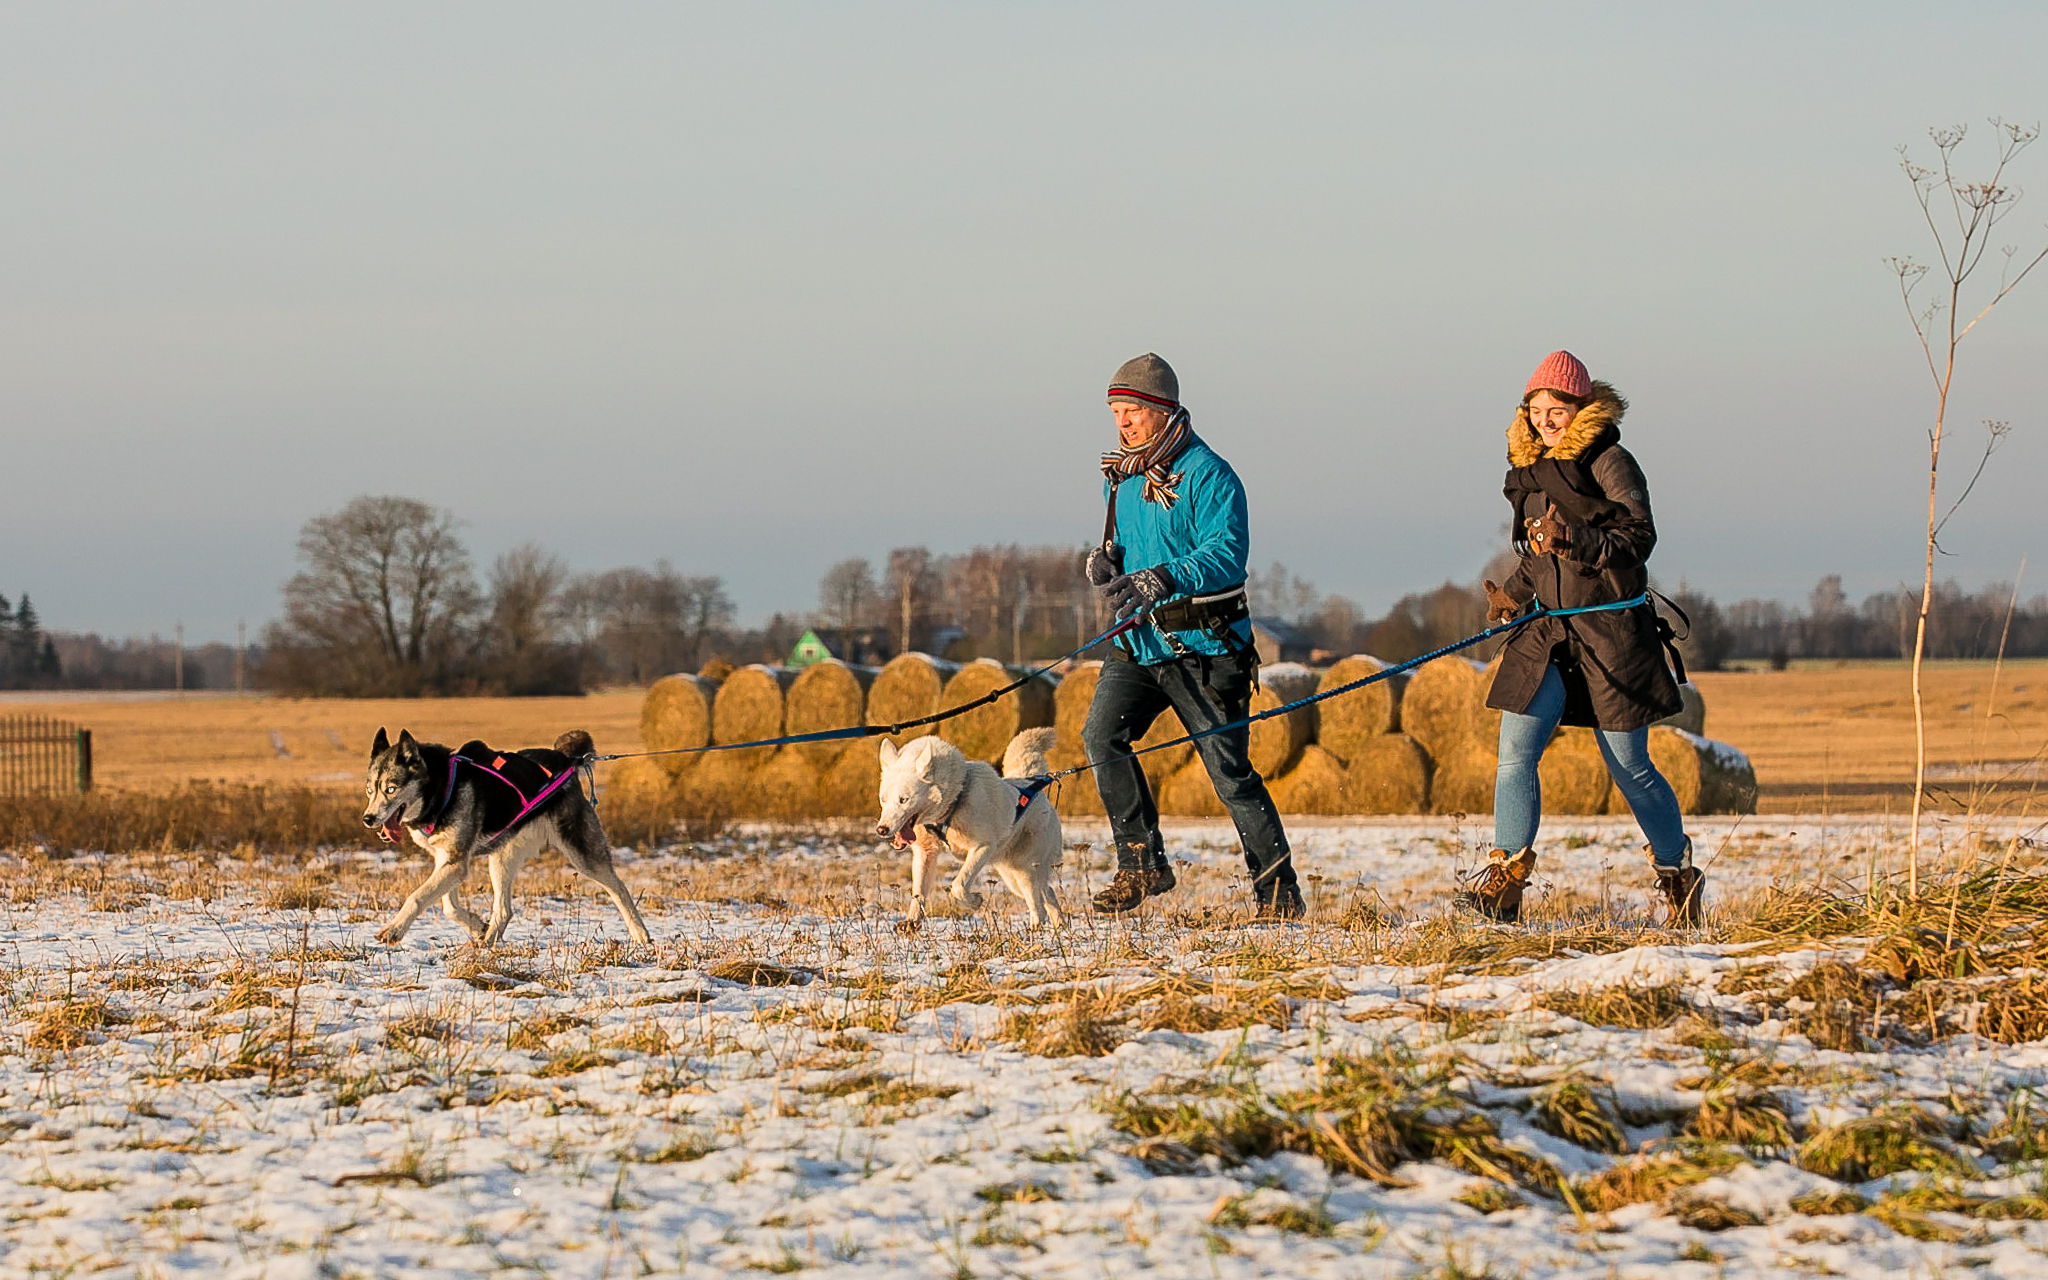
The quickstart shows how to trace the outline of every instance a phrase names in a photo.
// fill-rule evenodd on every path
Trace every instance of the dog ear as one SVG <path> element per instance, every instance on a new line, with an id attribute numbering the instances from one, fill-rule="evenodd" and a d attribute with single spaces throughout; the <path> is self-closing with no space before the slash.
<path id="1" fill-rule="evenodd" d="M 407 730 L 402 730 L 398 742 L 401 756 L 408 759 L 416 758 L 420 755 L 418 743 Z"/>
<path id="2" fill-rule="evenodd" d="M 884 737 L 879 750 L 879 763 L 885 770 L 893 765 L 899 757 L 899 750 L 894 742 Z"/>
<path id="3" fill-rule="evenodd" d="M 389 741 L 385 728 L 380 726 L 373 741 L 370 754 L 373 759 L 388 749 Z"/>

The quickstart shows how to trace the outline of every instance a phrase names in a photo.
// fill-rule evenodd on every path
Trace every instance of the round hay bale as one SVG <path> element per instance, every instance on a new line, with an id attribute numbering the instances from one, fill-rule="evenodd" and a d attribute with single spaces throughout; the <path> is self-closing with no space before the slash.
<path id="1" fill-rule="evenodd" d="M 1339 815 L 1347 812 L 1345 766 L 1333 754 L 1313 743 L 1302 748 L 1293 767 L 1268 783 L 1268 790 L 1278 810 L 1284 814 L 1311 815 Z"/>
<path id="2" fill-rule="evenodd" d="M 1058 750 L 1065 751 L 1071 743 L 1072 756 L 1068 764 L 1083 763 L 1082 734 L 1104 663 L 1096 659 L 1079 663 L 1062 676 L 1054 699 Z M 1193 744 L 1182 744 L 1140 756 L 1140 765 L 1156 795 L 1167 777 L 1178 771 L 1195 755 Z M 1140 750 L 1181 737 L 1186 733 L 1177 714 L 1170 709 L 1162 713 L 1133 745 Z"/>
<path id="3" fill-rule="evenodd" d="M 1160 814 L 1171 816 L 1222 817 L 1227 812 L 1218 797 L 1202 761 L 1197 758 L 1191 760 L 1165 780 L 1164 785 L 1155 791 L 1155 802 Z"/>
<path id="4" fill-rule="evenodd" d="M 1678 729 L 1704 738 L 1705 711 L 1703 698 L 1697 687 L 1689 681 L 1679 684 L 1678 688 L 1683 705 L 1678 713 L 1654 723 Z"/>
<path id="5" fill-rule="evenodd" d="M 885 665 L 868 689 L 867 723 L 879 725 L 900 723 L 940 711 L 946 682 L 959 671 L 959 665 L 918 652 L 905 652 Z M 936 726 L 922 726 L 890 737 L 900 747 L 915 738 L 936 732 Z"/>
<path id="6" fill-rule="evenodd" d="M 785 694 L 797 673 L 788 668 L 756 664 L 735 670 L 720 686 L 714 703 L 713 742 L 719 744 L 741 743 L 781 736 L 785 717 Z M 776 748 L 763 747 L 715 754 L 748 756 L 749 767 L 759 768 Z"/>
<path id="7" fill-rule="evenodd" d="M 999 764 L 1011 739 L 1022 729 L 1050 726 L 1053 722 L 1056 683 L 1048 676 L 1040 676 L 994 702 L 938 724 L 939 735 L 956 746 L 969 758 Z M 983 658 L 962 666 L 946 684 L 941 697 L 941 708 L 948 709 L 967 704 L 1025 675 L 1029 668 L 1010 668 L 995 660 Z"/>
<path id="8" fill-rule="evenodd" d="M 1421 746 L 1442 773 L 1442 764 L 1472 739 L 1479 726 L 1488 688 L 1486 669 L 1480 664 L 1457 655 L 1447 655 L 1415 669 L 1402 696 L 1401 723 L 1403 731 Z"/>
<path id="9" fill-rule="evenodd" d="M 1648 735 L 1651 760 L 1674 789 L 1682 814 L 1740 813 L 1755 813 L 1757 784 L 1753 767 L 1744 753 L 1730 745 L 1667 727 L 1653 727 Z"/>
<path id="10" fill-rule="evenodd" d="M 1468 737 L 1444 754 L 1431 756 L 1430 806 L 1432 812 L 1440 814 L 1484 814 L 1492 812 L 1498 761 L 1497 741 L 1482 741 Z"/>
<path id="11" fill-rule="evenodd" d="M 1354 756 L 1369 751 L 1374 740 L 1397 731 L 1399 702 L 1408 680 L 1407 672 L 1317 704 L 1317 743 L 1348 764 Z M 1346 657 L 1323 672 L 1316 688 L 1319 693 L 1371 676 L 1390 665 L 1363 654 Z"/>
<path id="12" fill-rule="evenodd" d="M 833 658 L 807 665 L 797 673 L 785 696 L 784 732 L 798 734 L 865 725 L 867 691 L 877 677 L 877 669 L 853 666 Z M 790 747 L 820 771 L 828 769 L 854 738 L 833 741 L 795 744 Z"/>
<path id="13" fill-rule="evenodd" d="M 1145 752 L 1138 757 L 1140 766 L 1155 793 L 1165 781 L 1195 759 L 1196 749 L 1193 743 L 1183 743 L 1157 750 L 1148 749 L 1184 736 L 1186 731 L 1177 713 L 1169 708 L 1158 716 L 1146 733 L 1135 741 L 1134 750 Z"/>
<path id="14" fill-rule="evenodd" d="M 1567 726 L 1559 729 L 1541 757 L 1538 768 L 1542 812 L 1567 815 L 1591 815 L 1606 812 L 1611 781 L 1593 729 Z"/>
<path id="15" fill-rule="evenodd" d="M 782 822 L 809 821 L 825 816 L 820 795 L 820 772 L 803 752 L 783 748 L 755 773 L 752 783 L 759 805 L 759 816 Z"/>
<path id="16" fill-rule="evenodd" d="M 1052 791 L 1056 810 L 1063 818 L 1081 816 L 1100 817 L 1105 815 L 1092 770 L 1061 780 Z M 1085 755 L 1078 739 L 1078 729 L 1072 739 L 1056 727 L 1054 747 L 1048 752 L 1048 763 L 1057 771 L 1086 764 Z"/>
<path id="17" fill-rule="evenodd" d="M 1055 726 L 1060 744 L 1072 744 L 1076 750 L 1080 750 L 1081 736 L 1103 665 L 1102 660 L 1088 660 L 1073 664 L 1063 675 L 1055 695 Z"/>
<path id="18" fill-rule="evenodd" d="M 639 809 L 655 807 L 667 801 L 675 778 L 663 765 L 661 757 L 635 757 L 629 759 L 599 763 L 595 770 L 601 814 L 605 806 L 614 804 Z"/>
<path id="19" fill-rule="evenodd" d="M 653 752 L 703 747 L 711 742 L 714 702 L 719 684 L 699 676 L 675 673 L 655 681 L 646 693 L 641 711 L 640 734 L 643 747 Z M 671 776 L 680 774 L 700 759 L 695 753 L 654 757 Z"/>
<path id="20" fill-rule="evenodd" d="M 1346 768 L 1346 800 L 1348 813 L 1379 815 L 1394 814 L 1420 814 L 1429 812 L 1431 762 L 1416 740 L 1406 734 L 1389 733 L 1367 739 L 1355 750 Z"/>
<path id="21" fill-rule="evenodd" d="M 879 785 L 881 774 L 879 752 L 882 739 L 878 737 L 851 742 L 821 778 L 819 810 L 822 816 L 875 820 L 879 815 Z"/>
<path id="22" fill-rule="evenodd" d="M 760 767 L 754 750 L 739 751 L 713 751 L 705 753 L 697 766 L 678 782 L 678 788 L 685 796 L 687 811 L 725 819 L 760 817 L 762 805 L 753 781 Z"/>
<path id="23" fill-rule="evenodd" d="M 1263 778 L 1275 778 L 1290 769 L 1305 747 L 1316 740 L 1317 707 L 1312 705 L 1251 724 L 1249 731 L 1249 759 Z M 1253 695 L 1250 706 L 1253 713 L 1269 710 L 1315 693 L 1318 684 L 1316 674 L 1297 663 L 1279 663 L 1262 667 L 1259 673 L 1260 688 Z"/>

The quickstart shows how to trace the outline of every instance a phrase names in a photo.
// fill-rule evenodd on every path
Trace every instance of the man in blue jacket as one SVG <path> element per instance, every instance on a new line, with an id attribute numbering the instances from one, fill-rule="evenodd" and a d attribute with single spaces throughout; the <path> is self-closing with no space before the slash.
<path id="1" fill-rule="evenodd" d="M 1121 618 L 1148 607 L 1148 620 L 1125 635 L 1103 665 L 1082 737 L 1115 838 L 1117 871 L 1111 885 L 1093 900 L 1098 913 L 1124 912 L 1176 885 L 1159 832 L 1157 806 L 1130 746 L 1170 706 L 1190 733 L 1242 719 L 1248 712 L 1258 666 L 1244 589 L 1249 541 L 1244 487 L 1230 466 L 1193 434 L 1173 369 L 1155 353 L 1129 360 L 1118 371 L 1107 392 L 1122 446 L 1101 458 L 1108 512 L 1103 543 L 1088 555 L 1088 580 Z M 1266 786 L 1248 759 L 1249 730 L 1242 727 L 1198 740 L 1197 751 L 1240 836 L 1260 916 L 1293 920 L 1305 914 L 1284 830 Z"/>

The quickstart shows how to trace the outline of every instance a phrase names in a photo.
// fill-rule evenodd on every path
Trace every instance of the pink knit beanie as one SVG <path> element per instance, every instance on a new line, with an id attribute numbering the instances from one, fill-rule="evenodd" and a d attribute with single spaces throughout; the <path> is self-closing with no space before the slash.
<path id="1" fill-rule="evenodd" d="M 1541 390 L 1559 392 L 1578 399 L 1589 398 L 1592 391 L 1592 382 L 1586 366 L 1568 351 L 1558 350 L 1546 357 L 1529 380 L 1524 393 L 1525 398 Z"/>

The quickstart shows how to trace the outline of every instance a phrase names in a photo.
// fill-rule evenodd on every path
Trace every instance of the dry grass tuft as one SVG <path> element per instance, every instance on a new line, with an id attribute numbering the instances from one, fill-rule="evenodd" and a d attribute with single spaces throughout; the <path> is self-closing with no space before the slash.
<path id="1" fill-rule="evenodd" d="M 1686 1191 L 1680 1191 L 1672 1197 L 1673 1214 L 1681 1225 L 1698 1230 L 1716 1232 L 1745 1227 L 1762 1225 L 1762 1219 L 1749 1210 L 1730 1204 L 1723 1200 Z"/>
<path id="2" fill-rule="evenodd" d="M 1533 1100 L 1531 1120 L 1537 1128 L 1586 1149 L 1613 1154 L 1622 1154 L 1628 1149 L 1612 1090 L 1573 1076 L 1555 1082 L 1538 1093 Z"/>
<path id="3" fill-rule="evenodd" d="M 1831 1216 L 1861 1213 L 1869 1206 L 1869 1201 L 1857 1193 L 1842 1189 L 1813 1190 L 1792 1198 L 1788 1204 L 1796 1213 L 1812 1216 Z"/>
<path id="4" fill-rule="evenodd" d="M 1576 1185 L 1576 1197 L 1585 1210 L 1606 1212 L 1633 1204 L 1658 1202 L 1685 1187 L 1694 1185 L 1741 1165 L 1741 1158 L 1724 1146 L 1685 1143 L 1653 1154 L 1640 1155 L 1586 1178 Z"/>
<path id="5" fill-rule="evenodd" d="M 466 950 L 449 963 L 448 975 L 478 990 L 503 991 L 540 981 L 541 973 L 509 953 L 474 947 Z"/>
<path id="6" fill-rule="evenodd" d="M 110 1004 L 104 996 L 70 997 L 45 1009 L 35 1017 L 25 1039 L 26 1048 L 64 1051 L 78 1048 L 97 1040 L 106 1028 L 131 1022 L 130 1015 Z"/>
<path id="7" fill-rule="evenodd" d="M 1686 1125 L 1686 1132 L 1702 1141 L 1733 1143 L 1752 1150 L 1788 1148 L 1794 1141 L 1790 1122 L 1779 1100 L 1771 1093 L 1739 1086 L 1711 1089 L 1706 1093 L 1698 1110 Z"/>
<path id="8" fill-rule="evenodd" d="M 1105 1104 L 1114 1127 L 1143 1141 L 1132 1152 L 1148 1159 L 1216 1157 L 1230 1166 L 1285 1150 L 1313 1155 L 1335 1169 L 1391 1186 L 1405 1185 L 1394 1171 L 1405 1160 L 1437 1160 L 1488 1178 L 1555 1196 L 1564 1193 L 1564 1179 L 1549 1162 L 1501 1143 L 1491 1119 L 1449 1091 L 1449 1067 L 1420 1065 L 1388 1050 L 1370 1057 L 1337 1056 L 1326 1061 L 1319 1084 L 1300 1090 L 1268 1095 L 1252 1077 L 1239 1073 L 1220 1079 L 1184 1081 L 1146 1095 L 1123 1093 Z"/>
<path id="9" fill-rule="evenodd" d="M 512 1049 L 538 1052 L 547 1052 L 549 1038 L 576 1028 L 589 1025 L 589 1019 L 565 1013 L 550 1013 L 526 1019 L 511 1026 L 507 1033 L 507 1046 Z"/>
<path id="10" fill-rule="evenodd" d="M 1452 1198 L 1457 1203 L 1463 1204 L 1484 1215 L 1490 1215 L 1523 1207 L 1528 1202 L 1515 1188 L 1489 1181 L 1480 1183 Z"/>
<path id="11" fill-rule="evenodd" d="M 612 1059 L 604 1053 L 594 1050 L 584 1049 L 565 1052 L 554 1056 L 533 1073 L 537 1078 L 556 1078 L 574 1075 L 600 1067 L 611 1065 Z"/>
<path id="12" fill-rule="evenodd" d="M 1570 1017 L 1593 1026 L 1629 1029 L 1653 1029 L 1669 1025 L 1692 1009 L 1678 984 L 1666 984 L 1652 987 L 1610 987 L 1585 990 L 1562 990 L 1545 992 L 1537 1001 L 1538 1007 Z"/>
<path id="13" fill-rule="evenodd" d="M 1982 1003 L 1974 1027 L 1976 1034 L 2007 1044 L 2031 1043 L 2048 1038 L 2048 982 L 2031 974 L 2015 979 L 2009 979 L 1974 992 Z"/>
<path id="14" fill-rule="evenodd" d="M 305 878 L 300 878 L 275 887 L 261 898 L 263 905 L 274 910 L 318 910 L 332 906 L 330 892 L 325 884 Z"/>
<path id="15" fill-rule="evenodd" d="M 1907 1170 L 1934 1175 L 1960 1178 L 1977 1177 L 1978 1169 L 1939 1138 L 1940 1126 L 1929 1114 L 1915 1111 L 1862 1117 L 1817 1132 L 1799 1147 L 1794 1161 L 1800 1168 L 1842 1182 L 1857 1183 Z"/>
<path id="16" fill-rule="evenodd" d="M 1867 975 L 1841 961 L 1824 961 L 1783 988 L 1783 996 L 1811 1002 L 1811 1008 L 1792 1017 L 1792 1025 L 1818 1048 L 1846 1052 L 1859 1052 L 1865 1048 L 1864 1028 L 1871 1025 L 1881 998 L 1876 982 Z"/>
<path id="17" fill-rule="evenodd" d="M 787 967 L 761 959 L 736 959 L 712 964 L 704 971 L 712 978 L 754 986 L 778 986 L 801 985 L 810 981 L 811 975 L 803 970 Z"/>
<path id="18" fill-rule="evenodd" d="M 1004 1018 L 997 1036 L 1029 1055 L 1048 1057 L 1100 1057 L 1112 1052 L 1127 1034 L 1112 1021 L 1119 1013 L 1114 995 L 1094 988 L 1078 988 L 1064 1002 L 1015 1011 Z"/>

